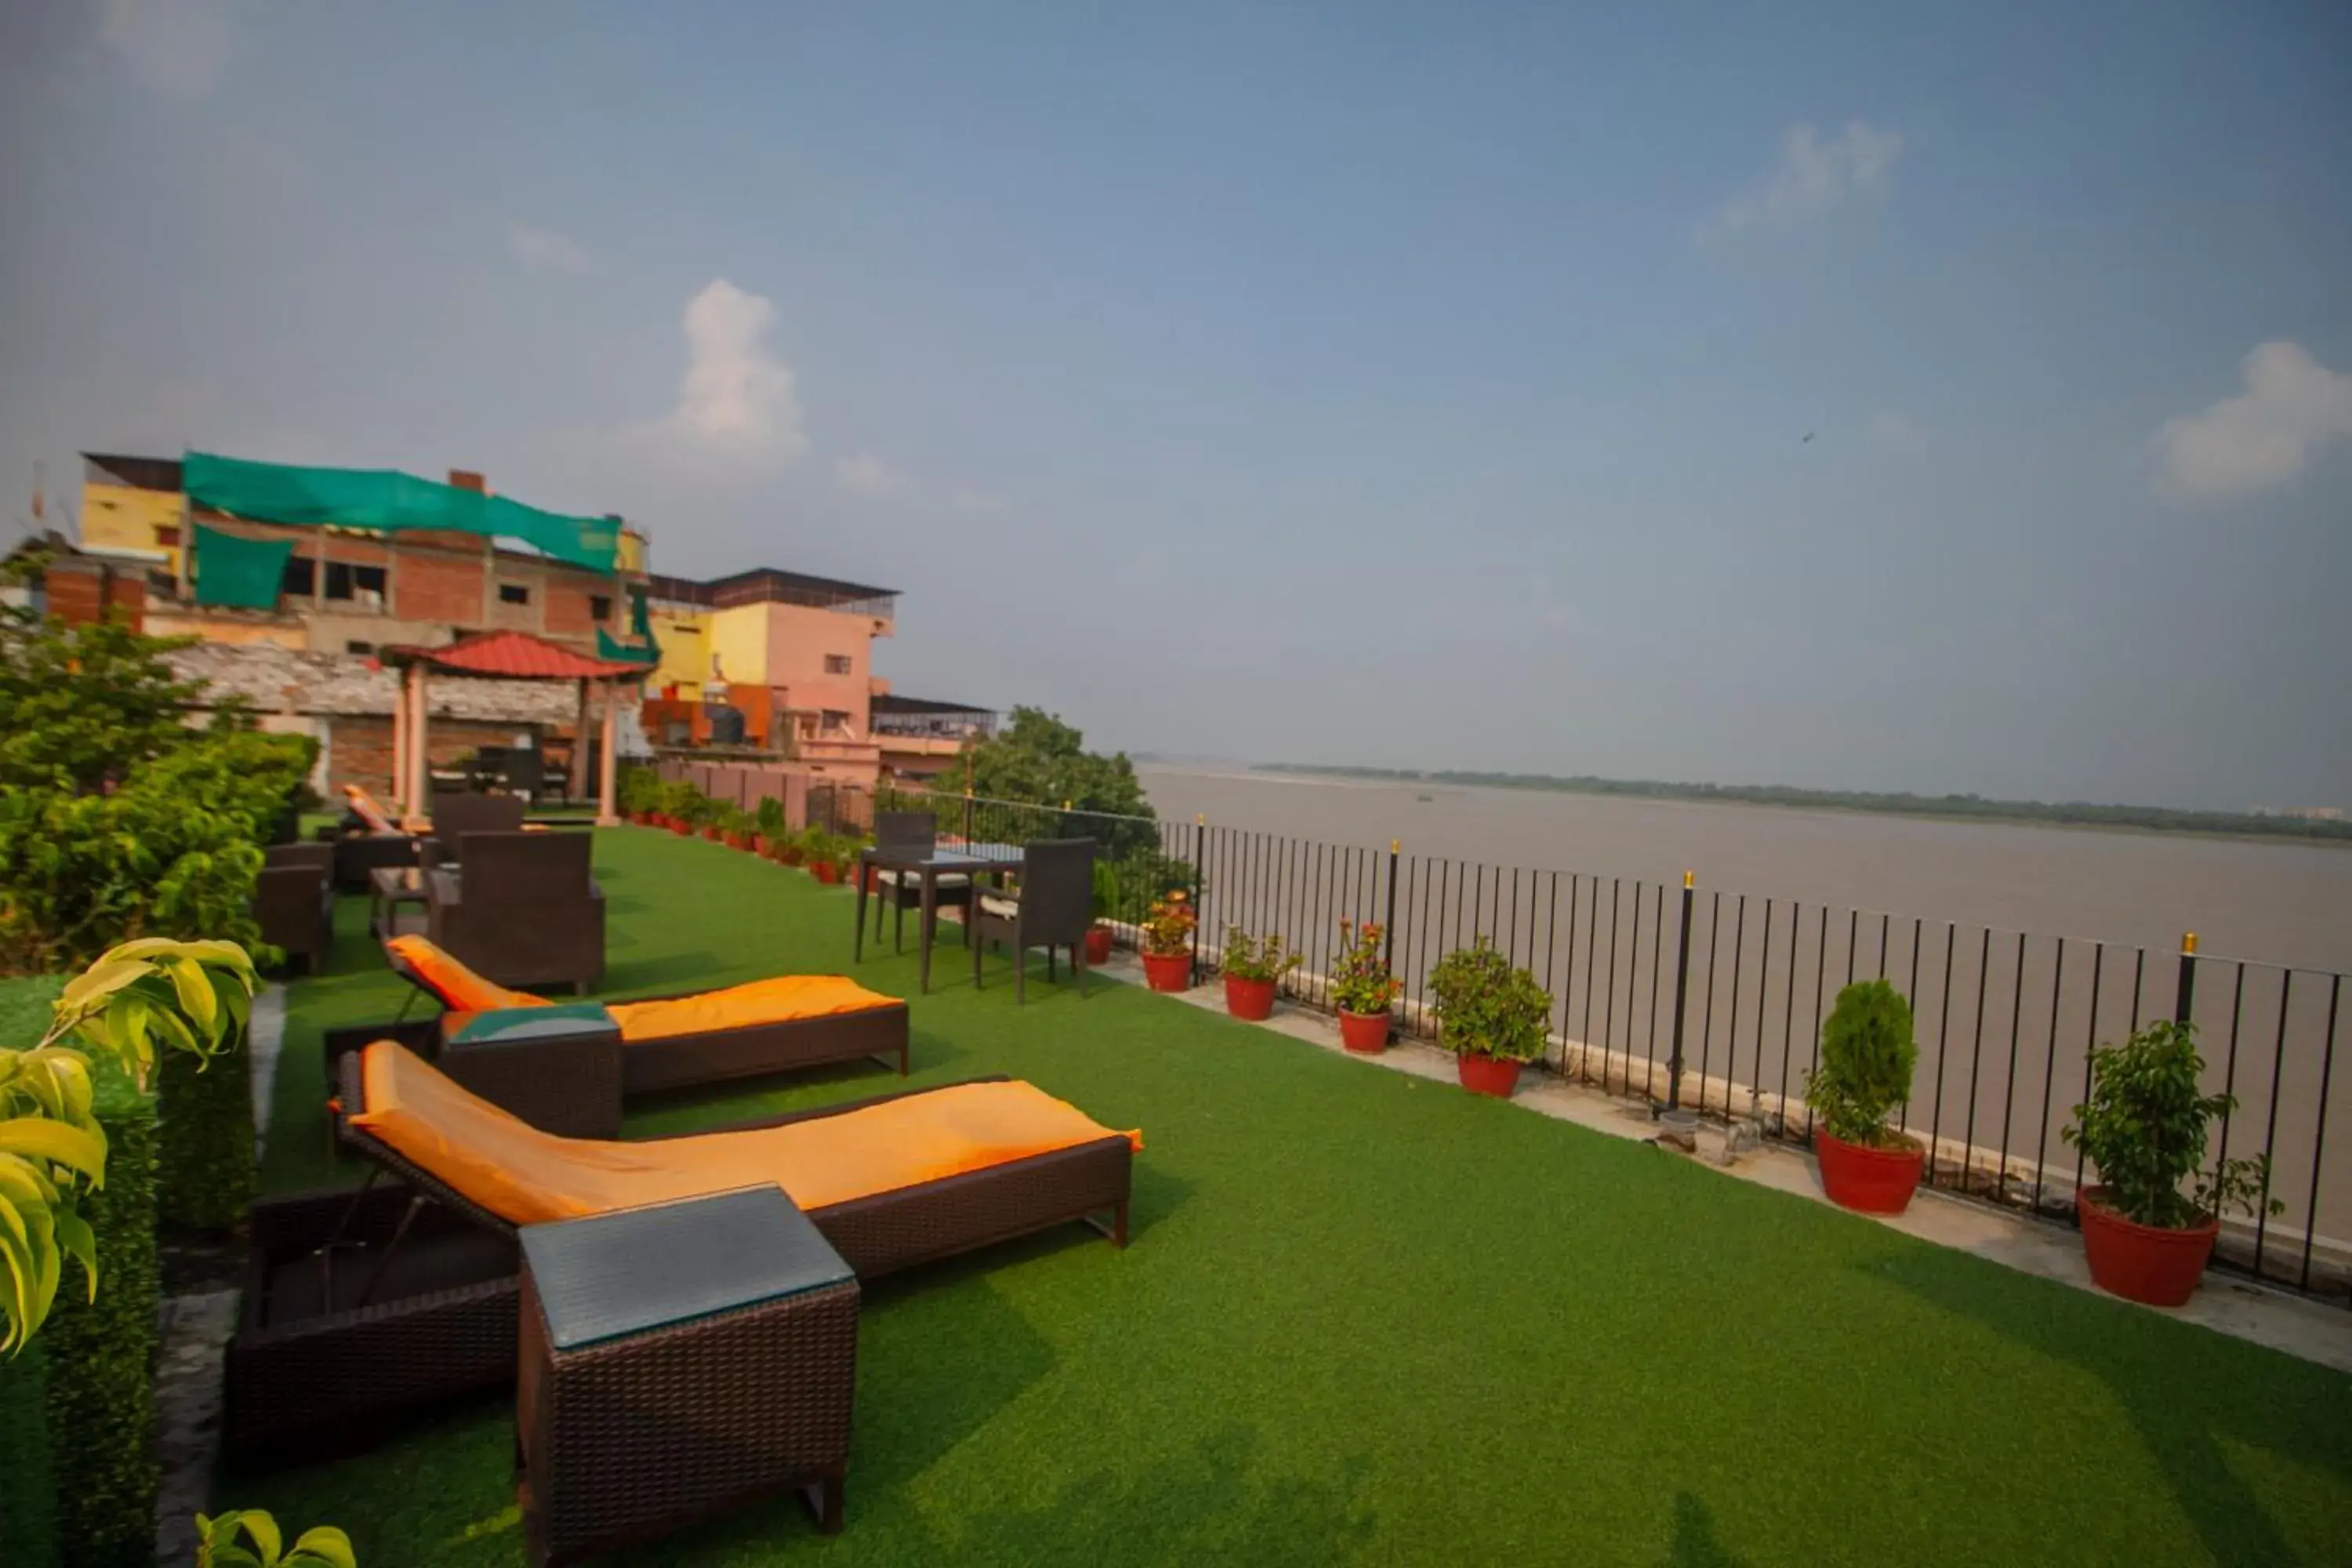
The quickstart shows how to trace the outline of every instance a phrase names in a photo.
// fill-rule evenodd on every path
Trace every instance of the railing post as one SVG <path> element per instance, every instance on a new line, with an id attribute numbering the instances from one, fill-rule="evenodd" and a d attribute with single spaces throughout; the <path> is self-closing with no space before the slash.
<path id="1" fill-rule="evenodd" d="M 1198 984 L 1201 970 L 1200 952 L 1201 923 L 1202 917 L 1202 892 L 1205 815 L 1197 813 L 1192 860 L 1192 882 L 1191 892 L 1194 919 L 1192 958 L 1188 979 L 1192 984 Z"/>
<path id="2" fill-rule="evenodd" d="M 968 780 L 963 797 L 963 815 L 962 836 L 965 844 L 968 847 L 973 842 L 974 815 L 975 806 L 972 787 Z"/>
<path id="3" fill-rule="evenodd" d="M 1679 1109 L 1680 1079 L 1683 1068 L 1688 960 L 1694 897 L 1695 874 L 1687 869 L 1684 877 L 1674 1001 L 1674 1009 L 1669 1066 L 1669 1090 L 1666 1104 L 1668 1109 Z"/>
<path id="4" fill-rule="evenodd" d="M 1392 964 L 1393 940 L 1396 892 L 1396 879 L 1399 861 L 1400 840 L 1392 838 L 1389 854 L 1383 930 L 1382 961 L 1385 969 Z"/>
<path id="5" fill-rule="evenodd" d="M 2176 1023 L 2185 1025 L 2190 1022 L 2193 1005 L 2198 942 L 2196 932 L 2184 932 L 2181 940 L 2179 977 L 2174 1016 Z"/>

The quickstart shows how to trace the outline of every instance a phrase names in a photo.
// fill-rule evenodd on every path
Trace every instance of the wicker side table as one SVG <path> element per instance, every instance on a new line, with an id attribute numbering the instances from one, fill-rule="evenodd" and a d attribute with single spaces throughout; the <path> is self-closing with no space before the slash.
<path id="1" fill-rule="evenodd" d="M 438 1021 L 437 1063 L 452 1080 L 542 1131 L 573 1138 L 609 1139 L 618 1138 L 623 1121 L 624 1048 L 618 1024 L 604 1007 L 592 1002 L 444 1014 Z"/>
<path id="2" fill-rule="evenodd" d="M 859 1289 L 850 1269 L 780 1188 L 767 1186 L 520 1229 L 523 1271 L 517 1419 L 520 1497 L 530 1563 L 559 1566 L 645 1540 L 789 1489 L 799 1489 L 824 1532 L 840 1530 L 854 1393 Z"/>

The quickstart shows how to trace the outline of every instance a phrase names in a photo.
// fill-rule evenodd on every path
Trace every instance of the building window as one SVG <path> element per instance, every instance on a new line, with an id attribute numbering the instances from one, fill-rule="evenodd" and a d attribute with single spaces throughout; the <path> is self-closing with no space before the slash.
<path id="1" fill-rule="evenodd" d="M 330 561 L 327 564 L 324 596 L 329 601 L 351 602 L 373 608 L 381 608 L 386 584 L 385 569 L 380 566 L 357 565 L 343 562 Z M 289 558 L 289 570 L 295 563 Z"/>
<path id="2" fill-rule="evenodd" d="M 530 603 L 530 589 L 524 584 L 502 582 L 499 585 L 499 598 L 503 605 L 526 605 Z"/>
<path id="3" fill-rule="evenodd" d="M 374 645 L 371 642 L 361 640 L 346 640 L 346 653 L 352 655 L 372 655 L 374 651 Z"/>
<path id="4" fill-rule="evenodd" d="M 853 662 L 850 655 L 828 654 L 824 657 L 824 673 L 831 675 L 849 675 L 853 669 Z"/>
<path id="5" fill-rule="evenodd" d="M 823 710 L 821 716 L 821 730 L 826 731 L 847 731 L 851 715 L 845 710 Z"/>
<path id="6" fill-rule="evenodd" d="M 156 525 L 154 531 L 157 547 L 171 548 L 178 546 L 181 542 L 181 531 L 177 525 Z"/>
<path id="7" fill-rule="evenodd" d="M 286 562 L 281 580 L 281 594 L 307 598 L 314 595 L 315 563 L 310 557 L 289 556 Z"/>
<path id="8" fill-rule="evenodd" d="M 601 624 L 609 622 L 612 613 L 612 600 L 606 595 L 591 595 L 589 599 L 589 611 L 592 621 Z"/>

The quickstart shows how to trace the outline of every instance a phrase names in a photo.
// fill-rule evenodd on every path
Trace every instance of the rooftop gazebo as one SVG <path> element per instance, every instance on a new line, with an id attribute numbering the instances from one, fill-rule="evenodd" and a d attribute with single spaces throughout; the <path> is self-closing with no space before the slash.
<path id="1" fill-rule="evenodd" d="M 590 720 L 593 691 L 602 689 L 602 750 L 596 796 L 600 826 L 618 823 L 615 795 L 617 721 L 623 688 L 641 681 L 648 669 L 644 662 L 592 658 L 545 639 L 513 630 L 472 637 L 444 647 L 401 647 L 380 649 L 381 660 L 404 671 L 394 715 L 394 781 L 399 805 L 406 814 L 422 815 L 428 801 L 428 681 L 433 672 L 459 677 L 572 681 L 578 684 L 580 699 L 575 752 L 580 751 Z"/>

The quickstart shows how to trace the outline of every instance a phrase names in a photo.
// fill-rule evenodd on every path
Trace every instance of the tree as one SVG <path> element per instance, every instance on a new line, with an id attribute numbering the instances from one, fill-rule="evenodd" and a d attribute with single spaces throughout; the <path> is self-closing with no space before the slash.
<path id="1" fill-rule="evenodd" d="M 188 641 L 153 638 L 132 630 L 119 617 L 71 626 L 10 606 L 0 612 L 0 789 L 53 788 L 85 794 L 126 778 L 134 766 L 186 740 L 182 715 L 204 689 L 203 681 L 179 681 L 161 656 Z"/>
<path id="2" fill-rule="evenodd" d="M 1016 705 L 1006 726 L 971 753 L 972 793 L 984 798 L 1057 805 L 1066 802 L 1075 811 L 1150 817 L 1154 816 L 1129 758 L 1122 752 L 1106 756 L 1085 751 L 1081 731 L 1038 708 Z"/>

